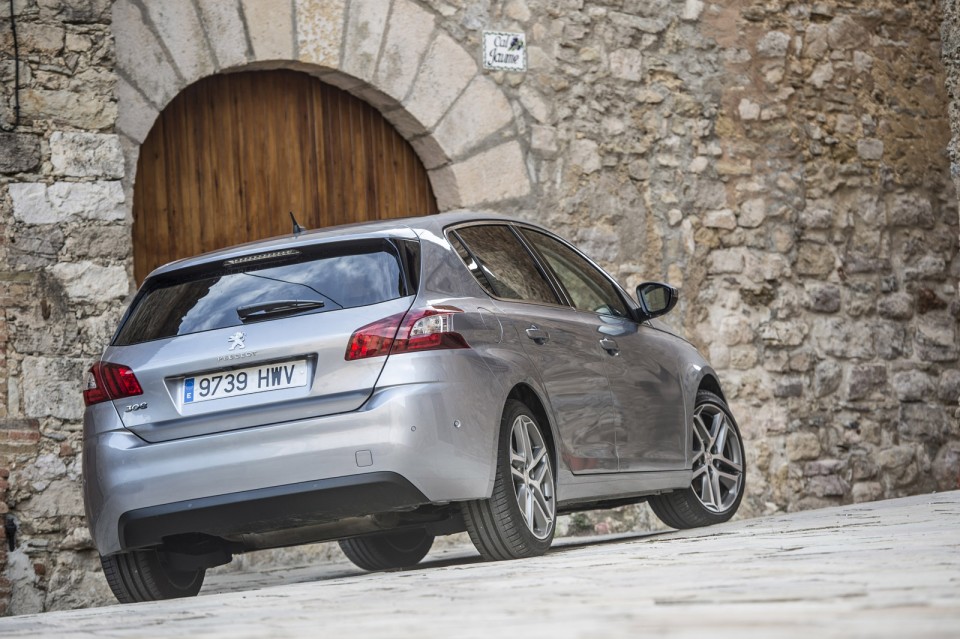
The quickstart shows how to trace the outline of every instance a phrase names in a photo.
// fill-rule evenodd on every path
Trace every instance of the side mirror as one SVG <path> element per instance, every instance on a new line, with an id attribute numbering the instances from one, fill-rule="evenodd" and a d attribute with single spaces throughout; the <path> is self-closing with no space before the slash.
<path id="1" fill-rule="evenodd" d="M 643 320 L 651 319 L 665 314 L 671 310 L 677 303 L 679 296 L 677 289 L 664 283 L 652 282 L 647 282 L 639 285 L 636 290 Z"/>

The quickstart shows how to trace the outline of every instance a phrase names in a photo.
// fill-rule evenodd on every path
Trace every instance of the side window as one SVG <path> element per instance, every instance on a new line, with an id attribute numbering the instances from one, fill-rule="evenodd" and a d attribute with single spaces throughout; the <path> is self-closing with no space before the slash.
<path id="1" fill-rule="evenodd" d="M 566 291 L 577 309 L 602 314 L 629 317 L 629 313 L 620 294 L 610 280 L 600 271 L 567 245 L 545 234 L 527 229 L 522 229 L 522 234 L 537 250 L 547 262 Z"/>
<path id="2" fill-rule="evenodd" d="M 450 233 L 456 249 L 476 279 L 486 291 L 497 298 L 554 304 L 560 303 L 553 290 L 538 268 L 533 258 L 509 228 L 503 225 L 468 226 Z"/>

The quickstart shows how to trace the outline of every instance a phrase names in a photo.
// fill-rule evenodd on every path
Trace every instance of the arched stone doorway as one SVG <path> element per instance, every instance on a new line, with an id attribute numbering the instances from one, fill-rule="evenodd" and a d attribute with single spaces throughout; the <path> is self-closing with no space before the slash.
<path id="1" fill-rule="evenodd" d="M 190 85 L 165 107 L 140 149 L 133 201 L 135 279 L 140 283 L 152 269 L 168 261 L 243 242 L 290 232 L 289 211 L 293 211 L 300 223 L 309 228 L 438 212 L 428 175 L 415 151 L 377 111 L 361 100 L 302 72 L 279 70 L 213 75 Z"/>

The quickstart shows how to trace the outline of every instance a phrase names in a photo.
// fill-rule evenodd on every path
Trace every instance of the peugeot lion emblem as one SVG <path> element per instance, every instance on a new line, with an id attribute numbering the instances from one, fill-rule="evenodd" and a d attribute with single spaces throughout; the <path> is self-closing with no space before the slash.
<path id="1" fill-rule="evenodd" d="M 228 350 L 243 349 L 245 348 L 244 340 L 245 338 L 245 333 L 239 331 L 228 337 L 228 342 L 230 346 Z"/>

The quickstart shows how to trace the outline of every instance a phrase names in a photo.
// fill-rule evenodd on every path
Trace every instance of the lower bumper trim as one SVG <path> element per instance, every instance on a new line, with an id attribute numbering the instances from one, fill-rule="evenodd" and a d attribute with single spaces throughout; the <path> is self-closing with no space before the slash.
<path id="1" fill-rule="evenodd" d="M 425 495 L 401 475 L 391 472 L 375 472 L 313 481 L 182 501 L 128 511 L 119 518 L 118 531 L 122 550 L 160 545 L 166 537 L 187 534 L 203 534 L 219 537 L 277 531 L 336 521 L 344 518 L 411 509 L 430 502 Z"/>

